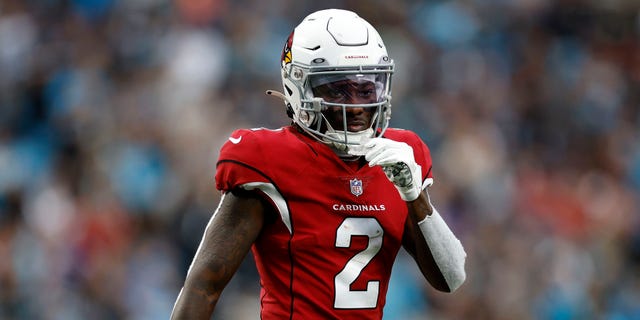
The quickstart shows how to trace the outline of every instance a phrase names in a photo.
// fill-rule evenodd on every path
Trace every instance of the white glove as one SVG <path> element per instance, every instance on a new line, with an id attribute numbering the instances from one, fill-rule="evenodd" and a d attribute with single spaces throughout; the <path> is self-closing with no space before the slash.
<path id="1" fill-rule="evenodd" d="M 368 162 L 370 167 L 380 165 L 388 178 L 392 182 L 399 192 L 401 197 L 405 201 L 412 201 L 418 198 L 421 192 L 422 182 L 421 166 L 417 164 L 414 158 L 413 150 L 408 144 L 384 138 L 373 138 L 364 145 L 365 158 Z"/>

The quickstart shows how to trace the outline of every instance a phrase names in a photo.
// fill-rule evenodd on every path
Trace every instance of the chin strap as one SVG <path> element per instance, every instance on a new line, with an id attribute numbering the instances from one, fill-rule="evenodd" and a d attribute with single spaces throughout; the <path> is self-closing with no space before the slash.
<path id="1" fill-rule="evenodd" d="M 333 147 L 342 156 L 359 156 L 364 155 L 362 146 L 373 137 L 373 129 L 371 128 L 362 131 L 356 132 L 333 130 L 324 134 L 329 138 L 322 138 L 323 142 Z M 331 140 L 332 139 L 338 140 L 338 139 L 346 138 L 348 144 Z"/>

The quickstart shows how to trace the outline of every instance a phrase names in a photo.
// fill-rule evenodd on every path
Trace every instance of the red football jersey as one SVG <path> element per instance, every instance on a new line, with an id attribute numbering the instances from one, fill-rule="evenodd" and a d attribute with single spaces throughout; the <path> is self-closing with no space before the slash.
<path id="1" fill-rule="evenodd" d="M 280 218 L 274 223 L 267 223 L 252 249 L 261 281 L 261 319 L 381 319 L 392 266 L 400 247 L 407 214 L 407 206 L 379 166 L 355 168 L 344 162 L 327 146 L 289 126 L 275 130 L 264 129 L 236 130 L 222 148 L 217 166 L 216 181 L 218 190 L 227 191 L 239 187 L 261 191 L 271 203 Z M 384 137 L 405 142 L 413 147 L 416 161 L 422 168 L 423 181 L 431 181 L 431 158 L 428 148 L 416 134 L 408 130 L 388 129 Z"/>

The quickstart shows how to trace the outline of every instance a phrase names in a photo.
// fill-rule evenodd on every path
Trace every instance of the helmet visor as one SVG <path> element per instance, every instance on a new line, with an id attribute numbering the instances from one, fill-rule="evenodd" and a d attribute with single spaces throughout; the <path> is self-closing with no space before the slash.
<path id="1" fill-rule="evenodd" d="M 314 97 L 318 98 L 322 98 L 325 102 L 348 105 L 369 104 L 380 102 L 384 99 L 386 92 L 387 74 L 327 74 L 311 75 L 309 78 L 309 83 Z"/>

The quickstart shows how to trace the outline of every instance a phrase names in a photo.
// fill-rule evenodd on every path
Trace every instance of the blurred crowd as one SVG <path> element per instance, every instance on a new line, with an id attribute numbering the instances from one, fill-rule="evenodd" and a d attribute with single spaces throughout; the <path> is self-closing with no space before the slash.
<path id="1" fill-rule="evenodd" d="M 418 269 L 404 251 L 397 258 L 384 319 L 640 319 L 640 2 L 633 0 L 449 0 L 344 1 L 244 0 L 0 0 L 0 319 L 167 319 L 205 226 L 220 198 L 213 181 L 217 152 L 233 129 L 243 127 L 277 127 L 289 124 L 282 102 L 264 95 L 265 89 L 280 89 L 279 60 L 283 43 L 294 26 L 311 11 L 331 7 L 355 10 L 380 31 L 395 62 L 392 126 L 414 130 L 429 144 L 434 160 L 433 202 L 464 244 L 467 252 L 467 283 L 453 295 L 436 292 L 417 276 Z M 258 279 L 249 256 L 226 290 L 215 316 L 219 319 L 257 319 Z"/>

